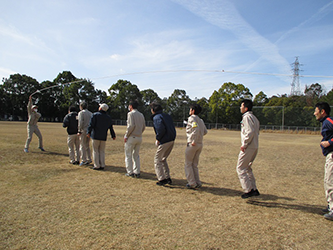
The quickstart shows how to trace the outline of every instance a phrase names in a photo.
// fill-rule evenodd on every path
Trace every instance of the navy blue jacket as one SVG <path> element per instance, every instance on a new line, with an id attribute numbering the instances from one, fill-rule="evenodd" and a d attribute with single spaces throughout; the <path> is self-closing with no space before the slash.
<path id="1" fill-rule="evenodd" d="M 157 140 L 162 144 L 172 141 L 174 141 L 176 137 L 176 131 L 171 116 L 167 114 L 160 111 L 161 112 L 157 112 L 152 116 L 153 120 L 153 124 L 156 135 L 156 140 Z"/>
<path id="2" fill-rule="evenodd" d="M 78 116 L 77 112 L 71 112 L 65 116 L 63 122 L 63 127 L 66 128 L 67 128 L 67 133 L 70 135 L 77 134 L 78 132 Z"/>
<path id="3" fill-rule="evenodd" d="M 109 128 L 111 135 L 112 139 L 116 137 L 115 133 L 113 129 L 112 120 L 110 116 L 104 111 L 100 110 L 92 115 L 89 126 L 88 127 L 88 135 L 89 133 L 92 139 L 93 139 L 105 141 L 107 140 L 107 132 Z"/>
<path id="4" fill-rule="evenodd" d="M 331 152 L 333 152 L 333 118 L 328 116 L 324 118 L 319 121 L 322 122 L 322 127 L 321 134 L 323 137 L 321 141 L 328 141 L 330 144 L 330 146 L 325 148 L 322 146 L 321 145 L 323 155 L 325 156 Z"/>

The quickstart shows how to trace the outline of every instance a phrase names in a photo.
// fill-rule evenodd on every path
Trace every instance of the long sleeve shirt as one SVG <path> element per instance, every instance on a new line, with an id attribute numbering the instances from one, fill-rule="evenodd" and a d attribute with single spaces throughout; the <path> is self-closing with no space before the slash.
<path id="1" fill-rule="evenodd" d="M 127 128 L 126 132 L 124 136 L 126 138 L 131 137 L 129 136 L 141 137 L 143 132 L 144 132 L 146 126 L 145 125 L 145 119 L 142 113 L 135 109 L 134 109 L 130 112 L 128 112 L 127 117 Z"/>
<path id="2" fill-rule="evenodd" d="M 321 145 L 323 155 L 325 156 L 331 152 L 333 151 L 333 118 L 331 117 L 330 117 L 327 116 L 319 121 L 322 122 L 322 131 L 321 129 L 322 140 L 320 141 L 328 141 L 330 145 L 331 146 L 329 146 L 325 148 Z"/>
<path id="3" fill-rule="evenodd" d="M 83 132 L 83 131 L 87 133 L 87 130 L 93 113 L 86 109 L 82 110 L 78 113 L 78 130 L 79 132 Z"/>
<path id="4" fill-rule="evenodd" d="M 254 115 L 252 111 L 248 111 L 243 114 L 242 118 L 241 127 L 241 142 L 243 147 L 246 148 L 251 148 L 253 149 L 258 148 L 258 142 L 260 125 L 259 121 Z"/>
<path id="5" fill-rule="evenodd" d="M 187 143 L 193 144 L 192 143 L 198 144 L 202 144 L 203 140 L 203 136 L 207 134 L 207 129 L 202 119 L 200 119 L 200 117 L 196 115 L 192 115 L 188 118 L 188 122 L 186 127 Z"/>
<path id="6" fill-rule="evenodd" d="M 28 116 L 28 120 L 27 124 L 30 125 L 37 125 L 37 123 L 38 121 L 41 116 L 41 114 L 33 110 L 32 109 L 32 102 L 29 100 L 27 107 Z"/>

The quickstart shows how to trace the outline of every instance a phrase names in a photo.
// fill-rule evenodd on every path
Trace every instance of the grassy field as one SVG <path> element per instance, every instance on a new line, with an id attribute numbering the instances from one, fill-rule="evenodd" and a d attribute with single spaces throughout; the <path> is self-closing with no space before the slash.
<path id="1" fill-rule="evenodd" d="M 179 128 L 175 146 L 169 158 L 171 174 L 174 184 L 167 187 L 157 186 L 153 163 L 155 150 L 153 129 L 149 128 L 145 131 L 141 151 L 142 170 L 140 179 L 125 177 L 123 135 L 126 127 L 115 126 L 117 140 L 113 141 L 108 138 L 106 152 L 106 171 L 94 171 L 87 167 L 69 165 L 68 151 L 66 143 L 67 134 L 60 123 L 38 123 L 43 136 L 45 152 L 38 151 L 38 138 L 34 135 L 30 148 L 30 153 L 23 152 L 26 135 L 26 124 L 21 122 L 0 122 L 0 249 L 262 249 L 333 249 L 332 234 L 333 222 L 325 220 L 321 211 L 326 205 L 324 196 L 323 183 L 324 158 L 319 147 L 320 135 L 261 133 L 259 153 L 253 167 L 261 196 L 244 200 L 240 198 L 242 192 L 235 169 L 240 145 L 240 133 L 236 131 L 222 131 L 210 130 L 204 140 L 204 147 L 200 160 L 199 168 L 203 186 L 200 190 L 189 190 L 185 188 L 186 182 L 184 171 L 185 131 Z"/>

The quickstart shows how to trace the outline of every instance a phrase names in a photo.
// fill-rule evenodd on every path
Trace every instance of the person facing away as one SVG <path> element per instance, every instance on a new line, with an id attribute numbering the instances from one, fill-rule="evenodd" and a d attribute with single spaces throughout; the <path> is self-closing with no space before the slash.
<path id="1" fill-rule="evenodd" d="M 160 104 L 153 101 L 150 105 L 152 116 L 154 129 L 156 136 L 156 142 L 157 150 L 155 154 L 154 161 L 155 170 L 158 181 L 156 184 L 162 186 L 168 184 L 172 184 L 172 181 L 170 177 L 170 173 L 168 164 L 167 159 L 170 154 L 172 150 L 174 145 L 174 141 L 176 137 L 176 131 L 171 116 L 165 113 L 163 113 L 163 109 Z"/>
<path id="2" fill-rule="evenodd" d="M 81 161 L 80 166 L 87 165 L 91 163 L 92 162 L 91 157 L 90 143 L 90 139 L 91 138 L 87 137 L 87 132 L 91 117 L 92 117 L 92 113 L 88 110 L 88 104 L 85 102 L 81 102 L 80 105 L 80 110 L 81 110 L 78 114 L 78 133 L 80 140 L 80 147 Z"/>
<path id="3" fill-rule="evenodd" d="M 145 129 L 145 119 L 142 113 L 137 110 L 139 105 L 136 100 L 130 102 L 128 107 L 129 111 L 127 115 L 127 128 L 124 136 L 125 150 L 125 158 L 126 172 L 127 170 L 126 176 L 140 178 L 140 158 L 139 153 L 142 142 L 142 134 Z"/>
<path id="4" fill-rule="evenodd" d="M 199 104 L 195 104 L 190 106 L 189 116 L 186 127 L 187 145 L 185 152 L 185 174 L 188 182 L 186 187 L 192 189 L 197 188 L 201 188 L 202 184 L 199 177 L 199 172 L 198 167 L 199 159 L 203 146 L 203 136 L 207 134 L 207 129 L 202 119 L 198 116 L 202 109 Z"/>
<path id="5" fill-rule="evenodd" d="M 331 108 L 328 103 L 324 102 L 320 102 L 315 105 L 314 117 L 315 115 L 316 120 L 322 122 L 322 127 L 321 131 L 322 139 L 320 145 L 322 150 L 322 154 L 326 157 L 325 165 L 324 180 L 324 187 L 326 199 L 328 204 L 326 209 L 322 210 L 325 212 L 324 218 L 329 220 L 333 220 L 333 119 L 330 115 Z"/>
<path id="6" fill-rule="evenodd" d="M 72 107 L 69 107 L 68 113 L 64 118 L 63 123 L 63 127 L 68 129 L 67 130 L 68 135 L 67 139 L 67 143 L 69 152 L 70 164 L 79 164 L 80 158 L 80 152 L 79 147 L 80 145 L 78 133 L 78 116 L 76 108 L 74 106 L 70 106 Z"/>
<path id="7" fill-rule="evenodd" d="M 260 194 L 257 188 L 255 178 L 253 174 L 252 167 L 253 162 L 255 159 L 258 152 L 259 140 L 259 136 L 260 124 L 258 119 L 254 115 L 252 111 L 253 104 L 251 100 L 246 99 L 241 102 L 240 110 L 242 114 L 241 129 L 241 141 L 240 154 L 239 152 L 237 167 L 236 167 L 239 179 L 242 187 L 245 193 L 240 196 L 244 199 L 254 196 L 259 196 Z"/>
<path id="8" fill-rule="evenodd" d="M 94 165 L 93 170 L 103 170 L 105 167 L 105 150 L 107 135 L 108 130 L 110 130 L 111 136 L 114 141 L 116 139 L 116 135 L 114 131 L 111 118 L 106 112 L 109 108 L 107 104 L 103 103 L 104 104 L 100 104 L 98 111 L 93 114 L 89 124 L 87 133 L 87 137 L 92 138 L 93 151 L 93 155 Z"/>
<path id="9" fill-rule="evenodd" d="M 28 116 L 27 129 L 27 139 L 25 145 L 24 152 L 27 153 L 29 152 L 29 146 L 32 140 L 32 137 L 34 133 L 36 134 L 39 140 L 39 147 L 38 147 L 41 151 L 45 151 L 43 147 L 43 140 L 42 135 L 39 129 L 37 124 L 39 119 L 40 119 L 41 115 L 37 110 L 39 108 L 35 105 L 32 105 L 32 95 L 30 95 L 27 107 Z"/>

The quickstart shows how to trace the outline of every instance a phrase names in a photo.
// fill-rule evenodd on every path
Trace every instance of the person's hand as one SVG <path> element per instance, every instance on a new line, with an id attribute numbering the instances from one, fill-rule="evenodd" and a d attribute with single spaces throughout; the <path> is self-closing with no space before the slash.
<path id="1" fill-rule="evenodd" d="M 156 147 L 157 146 L 161 145 L 160 144 L 160 143 L 157 139 L 155 142 Z"/>
<path id="2" fill-rule="evenodd" d="M 90 138 L 90 134 L 87 134 L 87 137 Z"/>
<path id="3" fill-rule="evenodd" d="M 329 141 L 323 141 L 319 144 L 325 148 L 329 147 L 330 145 Z"/>
<path id="4" fill-rule="evenodd" d="M 111 138 L 114 140 L 116 140 L 116 137 Z"/>
<path id="5" fill-rule="evenodd" d="M 124 137 L 124 142 L 126 143 L 128 139 L 129 138 Z"/>
<path id="6" fill-rule="evenodd" d="M 242 152 L 245 152 L 246 148 L 243 146 L 241 146 L 240 149 Z"/>
<path id="7" fill-rule="evenodd" d="M 196 146 L 196 143 L 194 142 L 191 143 L 192 146 Z"/>

